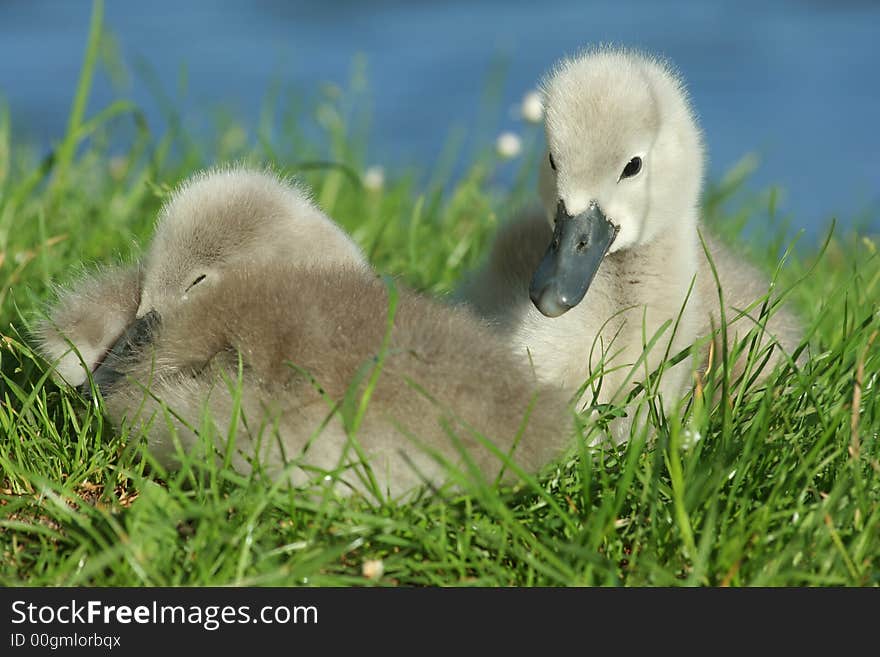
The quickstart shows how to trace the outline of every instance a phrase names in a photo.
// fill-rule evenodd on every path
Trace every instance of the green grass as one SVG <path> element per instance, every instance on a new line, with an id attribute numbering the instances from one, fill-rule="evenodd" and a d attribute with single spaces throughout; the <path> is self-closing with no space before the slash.
<path id="1" fill-rule="evenodd" d="M 880 585 L 880 404 L 878 400 L 880 263 L 875 242 L 852 235 L 832 236 L 826 248 L 801 243 L 775 277 L 808 327 L 809 357 L 803 367 L 782 366 L 761 386 L 724 382 L 720 363 L 679 417 L 658 418 L 653 441 L 636 438 L 623 448 L 592 451 L 580 439 L 571 456 L 517 491 L 481 484 L 450 496 L 375 506 L 363 500 L 316 500 L 275 485 L 258 473 L 247 478 L 211 463 L 190 463 L 171 473 L 151 464 L 140 436 L 117 434 L 100 413 L 70 391 L 57 388 L 28 348 L 27 325 L 51 294 L 51 282 L 69 280 L 83 265 L 136 255 L 168 190 L 194 171 L 218 162 L 242 160 L 300 172 L 322 207 L 356 237 L 378 270 L 395 274 L 413 287 L 442 295 L 482 258 L 499 222 L 534 194 L 529 180 L 534 152 L 515 163 L 499 163 L 487 148 L 473 155 L 465 176 L 451 183 L 448 172 L 459 153 L 453 147 L 434 169 L 399 174 L 381 191 L 364 190 L 353 178 L 368 162 L 357 92 L 321 96 L 313 108 L 270 94 L 260 125 L 251 127 L 220 118 L 206 139 L 192 139 L 171 109 L 168 133 L 152 135 L 136 108 L 122 100 L 89 117 L 85 111 L 100 33 L 100 3 L 67 131 L 52 156 L 42 161 L 16 140 L 9 113 L 0 114 L 0 580 L 5 585 L 343 585 L 372 583 L 361 574 L 364 561 L 382 559 L 385 571 L 378 584 L 427 585 Z M 741 191 L 745 165 L 714 185 L 704 202 L 707 222 L 773 273 L 786 235 L 772 194 L 750 196 Z M 520 167 L 512 192 L 493 184 L 500 167 Z M 741 232 L 748 222 L 762 223 L 761 236 L 743 242 Z M 322 128 L 321 139 L 303 138 L 306 124 Z M 708 404 L 713 387 L 724 391 L 717 405 Z M 313 166 L 330 160 L 346 168 Z M 532 131 L 526 143 L 537 145 L 540 136 Z"/>

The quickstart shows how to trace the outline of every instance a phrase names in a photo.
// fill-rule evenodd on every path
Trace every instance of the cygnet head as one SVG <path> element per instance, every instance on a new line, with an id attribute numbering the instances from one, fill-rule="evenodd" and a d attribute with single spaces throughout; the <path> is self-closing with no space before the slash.
<path id="1" fill-rule="evenodd" d="M 305 193 L 296 187 L 268 172 L 232 168 L 210 171 L 195 177 L 184 183 L 160 212 L 154 236 L 145 259 L 143 287 L 137 317 L 141 318 L 154 309 L 160 314 L 187 300 L 202 289 L 222 283 L 224 271 L 254 262 L 280 260 L 305 266 L 348 266 L 366 269 L 366 261 L 360 249 L 345 232 L 311 203 Z"/>
<path id="2" fill-rule="evenodd" d="M 94 384 L 102 391 L 122 377 L 118 365 L 151 343 L 164 317 L 192 299 L 223 285 L 224 277 L 232 271 L 253 264 L 281 261 L 308 267 L 369 269 L 361 250 L 347 234 L 311 203 L 303 192 L 272 174 L 244 169 L 214 170 L 192 178 L 177 191 L 160 213 L 154 237 L 145 259 L 140 301 L 135 319 L 111 347 L 102 363 L 93 373 Z M 81 389 L 87 396 L 91 392 L 88 383 Z"/>
<path id="3" fill-rule="evenodd" d="M 540 171 L 540 191 L 548 218 L 554 225 L 554 236 L 529 288 L 533 302 L 546 316 L 559 316 L 582 300 L 605 255 L 649 244 L 660 235 L 683 228 L 694 230 L 703 170 L 703 143 L 680 78 L 662 61 L 636 52 L 604 48 L 561 61 L 543 82 L 546 136 L 548 151 Z"/>

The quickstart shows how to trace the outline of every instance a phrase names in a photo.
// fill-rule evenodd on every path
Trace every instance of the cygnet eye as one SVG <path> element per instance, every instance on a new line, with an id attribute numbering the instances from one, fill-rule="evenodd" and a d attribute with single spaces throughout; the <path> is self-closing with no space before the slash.
<path id="1" fill-rule="evenodd" d="M 186 288 L 185 293 L 192 289 L 195 286 L 206 278 L 206 274 L 201 274 Z"/>
<path id="2" fill-rule="evenodd" d="M 548 156 L 550 166 L 552 170 L 556 171 L 557 169 L 552 153 L 549 153 Z"/>
<path id="3" fill-rule="evenodd" d="M 634 176 L 638 174 L 642 167 L 642 159 L 639 157 L 633 157 L 627 164 L 623 170 L 620 179 L 629 178 Z"/>

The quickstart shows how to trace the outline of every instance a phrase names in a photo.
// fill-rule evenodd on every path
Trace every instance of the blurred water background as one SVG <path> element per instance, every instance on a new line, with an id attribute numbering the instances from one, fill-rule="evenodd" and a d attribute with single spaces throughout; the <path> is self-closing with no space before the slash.
<path id="1" fill-rule="evenodd" d="M 834 216 L 844 225 L 877 232 L 880 225 L 880 2 L 869 0 L 702 1 L 698 0 L 553 0 L 522 2 L 511 0 L 368 0 L 187 2 L 164 0 L 133 2 L 114 0 L 106 4 L 105 25 L 116 46 L 96 82 L 89 108 L 96 110 L 118 97 L 130 98 L 143 108 L 150 124 L 160 131 L 167 116 L 162 110 L 163 94 L 196 127 L 210 108 L 220 108 L 254 127 L 271 88 L 294 90 L 309 98 L 331 83 L 345 89 L 360 61 L 369 87 L 369 150 L 371 161 L 383 165 L 390 175 L 414 165 L 426 170 L 434 164 L 453 133 L 466 135 L 465 143 L 490 144 L 501 131 L 527 131 L 515 108 L 557 58 L 592 43 L 611 42 L 658 52 L 672 59 L 686 79 L 709 145 L 709 177 L 716 179 L 750 152 L 761 162 L 746 184 L 755 191 L 779 185 L 781 211 L 790 216 L 793 229 L 803 228 L 815 238 Z M 46 150 L 63 135 L 84 49 L 92 3 L 81 0 L 0 0 L 0 96 L 10 107 L 17 139 Z"/>

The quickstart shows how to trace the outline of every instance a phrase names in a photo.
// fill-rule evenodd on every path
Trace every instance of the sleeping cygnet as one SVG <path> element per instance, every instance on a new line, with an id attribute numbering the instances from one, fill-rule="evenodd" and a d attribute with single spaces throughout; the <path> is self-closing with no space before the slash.
<path id="1" fill-rule="evenodd" d="M 143 267 L 138 298 L 119 316 L 134 317 L 96 363 L 91 382 L 101 390 L 108 416 L 117 424 L 147 434 L 150 452 L 166 465 L 177 463 L 180 451 L 192 453 L 205 445 L 231 456 L 232 466 L 247 473 L 256 459 L 269 472 L 298 486 L 326 476 L 340 494 L 354 490 L 398 497 L 424 484 L 440 487 L 446 482 L 515 480 L 519 469 L 532 474 L 564 452 L 572 437 L 572 417 L 566 397 L 555 387 L 543 385 L 486 327 L 463 309 L 453 309 L 400 288 L 389 297 L 389 290 L 365 264 L 352 240 L 296 190 L 263 173 L 226 170 L 187 183 L 163 210 Z M 77 343 L 58 319 L 69 316 L 71 301 L 83 297 L 76 288 L 57 307 L 67 309 L 68 315 L 54 314 L 43 335 L 65 334 Z M 46 357 L 57 357 L 53 343 L 44 341 Z"/>
<path id="2" fill-rule="evenodd" d="M 704 145 L 681 80 L 665 63 L 637 52 L 603 48 L 561 61 L 544 80 L 547 152 L 538 182 L 546 216 L 525 216 L 505 226 L 496 239 L 486 266 L 463 284 L 458 296 L 480 315 L 493 323 L 519 353 L 527 353 L 539 376 L 574 393 L 589 380 L 582 398 L 583 405 L 621 403 L 631 394 L 635 385 L 694 342 L 716 340 L 716 363 L 721 349 L 713 330 L 720 325 L 721 309 L 713 275 L 698 236 L 700 227 L 718 271 L 723 291 L 729 346 L 760 325 L 760 345 L 774 347 L 762 376 L 797 346 L 801 333 L 797 320 L 786 309 L 777 307 L 771 316 L 760 318 L 761 298 L 767 296 L 768 282 L 755 268 L 731 254 L 699 226 L 699 201 L 704 169 Z M 706 349 L 695 364 L 691 356 L 663 370 L 657 390 L 667 411 L 679 402 L 692 381 L 693 368 L 705 366 Z M 647 406 L 633 402 L 627 409 L 627 417 L 612 422 L 612 438 L 619 443 L 629 438 L 633 422 L 643 426 Z M 744 357 L 735 363 L 734 376 L 743 371 Z"/>

